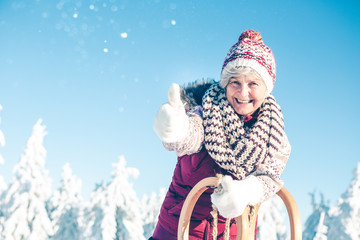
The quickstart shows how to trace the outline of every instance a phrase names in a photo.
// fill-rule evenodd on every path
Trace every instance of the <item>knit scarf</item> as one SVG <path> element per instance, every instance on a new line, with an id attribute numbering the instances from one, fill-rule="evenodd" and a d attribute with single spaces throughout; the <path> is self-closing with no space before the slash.
<path id="1" fill-rule="evenodd" d="M 263 162 L 266 157 L 272 157 L 280 148 L 284 134 L 284 125 L 283 118 L 280 107 L 272 95 L 265 98 L 264 102 L 260 108 L 258 117 L 251 129 L 245 131 L 242 120 L 227 100 L 225 90 L 215 82 L 206 92 L 203 98 L 203 121 L 205 133 L 205 147 L 210 155 L 220 167 L 232 174 L 236 179 L 243 179 L 248 175 L 256 170 L 256 165 Z"/>

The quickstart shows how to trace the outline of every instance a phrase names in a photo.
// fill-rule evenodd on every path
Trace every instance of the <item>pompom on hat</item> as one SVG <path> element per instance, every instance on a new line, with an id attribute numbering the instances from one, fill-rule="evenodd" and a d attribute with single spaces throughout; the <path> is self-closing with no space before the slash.
<path id="1" fill-rule="evenodd" d="M 236 70 L 242 67 L 250 67 L 258 73 L 261 77 L 265 84 L 267 88 L 267 93 L 270 94 L 274 87 L 276 75 L 276 65 L 274 56 L 270 48 L 264 44 L 261 34 L 253 30 L 245 30 L 240 36 L 237 43 L 231 47 L 227 54 L 224 62 L 222 68 L 220 85 L 224 88 L 226 87 L 229 81 L 229 77 L 233 74 L 236 74 Z"/>

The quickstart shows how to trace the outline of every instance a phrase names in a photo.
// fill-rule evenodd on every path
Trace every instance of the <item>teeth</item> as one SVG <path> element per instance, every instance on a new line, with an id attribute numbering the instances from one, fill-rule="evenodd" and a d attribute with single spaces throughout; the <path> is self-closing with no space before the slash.
<path id="1" fill-rule="evenodd" d="M 249 103 L 250 101 L 251 100 L 247 101 L 242 101 L 238 99 L 235 100 L 239 103 Z"/>

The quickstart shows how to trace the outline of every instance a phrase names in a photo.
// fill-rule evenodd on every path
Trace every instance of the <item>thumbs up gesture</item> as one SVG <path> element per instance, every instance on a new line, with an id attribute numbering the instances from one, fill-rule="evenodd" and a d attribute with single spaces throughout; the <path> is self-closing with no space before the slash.
<path id="1" fill-rule="evenodd" d="M 155 118 L 153 128 L 155 132 L 162 141 L 168 143 L 172 143 L 182 141 L 188 135 L 189 121 L 188 117 L 185 111 L 184 105 L 181 100 L 180 91 L 180 85 L 173 83 L 170 88 L 168 94 L 168 103 L 162 105 L 158 111 Z"/>

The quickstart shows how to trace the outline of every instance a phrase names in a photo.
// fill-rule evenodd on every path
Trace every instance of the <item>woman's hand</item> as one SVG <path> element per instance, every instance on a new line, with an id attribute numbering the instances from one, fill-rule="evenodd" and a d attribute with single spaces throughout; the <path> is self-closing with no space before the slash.
<path id="1" fill-rule="evenodd" d="M 162 141 L 167 143 L 171 143 L 178 142 L 182 140 L 187 136 L 189 129 L 189 120 L 186 114 L 185 110 L 184 105 L 181 100 L 180 92 L 180 88 L 178 84 L 173 83 L 170 88 L 168 94 L 168 103 L 162 105 L 158 111 L 155 118 L 153 128 L 155 132 Z"/>
<path id="2" fill-rule="evenodd" d="M 243 180 L 233 180 L 231 176 L 225 175 L 227 176 L 223 176 L 221 183 L 222 189 L 219 193 L 214 192 L 211 196 L 211 201 L 217 208 L 219 212 L 223 217 L 228 218 L 233 218 L 237 217 L 241 215 L 247 205 L 255 205 L 259 203 L 261 198 L 263 194 L 263 185 L 255 176 L 251 176 Z"/>

